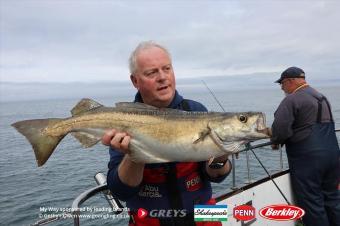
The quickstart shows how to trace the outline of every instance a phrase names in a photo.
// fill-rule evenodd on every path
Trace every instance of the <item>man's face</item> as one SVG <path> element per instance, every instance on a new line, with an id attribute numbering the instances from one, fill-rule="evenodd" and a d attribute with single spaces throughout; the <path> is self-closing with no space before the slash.
<path id="1" fill-rule="evenodd" d="M 285 94 L 289 94 L 293 91 L 292 88 L 292 80 L 290 79 L 283 79 L 281 83 L 280 82 L 281 88 L 285 93 Z"/>
<path id="2" fill-rule="evenodd" d="M 133 84 L 139 91 L 143 99 L 144 103 L 154 106 L 159 107 L 167 107 L 171 102 L 174 97 L 175 93 L 175 78 L 170 58 L 162 49 L 155 47 L 143 50 L 138 54 L 137 59 L 137 71 L 131 76 L 131 80 Z"/>

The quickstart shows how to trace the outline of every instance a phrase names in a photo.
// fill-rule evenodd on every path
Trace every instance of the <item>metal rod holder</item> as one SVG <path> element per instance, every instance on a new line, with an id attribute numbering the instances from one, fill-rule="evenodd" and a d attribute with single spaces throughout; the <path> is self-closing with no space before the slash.
<path id="1" fill-rule="evenodd" d="M 251 183 L 250 168 L 249 158 L 249 154 L 247 150 L 246 152 L 246 157 L 247 169 L 248 183 L 249 185 Z"/>
<path id="2" fill-rule="evenodd" d="M 232 154 L 232 188 L 230 188 L 234 190 L 237 189 L 236 184 L 236 167 L 235 160 L 235 156 L 236 155 Z"/>
<path id="3" fill-rule="evenodd" d="M 283 171 L 283 152 L 282 147 L 283 146 L 279 145 L 280 157 L 280 170 Z"/>
<path id="4" fill-rule="evenodd" d="M 122 212 L 124 207 L 123 206 L 119 201 L 119 200 L 113 197 L 109 189 L 102 191 L 107 201 L 111 207 L 114 214 L 118 214 Z M 97 172 L 94 177 L 98 185 L 106 185 L 107 183 L 107 181 L 106 176 L 101 172 Z"/>
<path id="5" fill-rule="evenodd" d="M 79 206 L 88 199 L 98 193 L 107 189 L 107 185 L 106 184 L 104 185 L 100 185 L 93 188 L 87 190 L 81 194 L 73 201 L 71 209 L 74 220 L 74 224 L 75 226 L 79 226 L 80 224 L 79 220 L 80 210 Z"/>

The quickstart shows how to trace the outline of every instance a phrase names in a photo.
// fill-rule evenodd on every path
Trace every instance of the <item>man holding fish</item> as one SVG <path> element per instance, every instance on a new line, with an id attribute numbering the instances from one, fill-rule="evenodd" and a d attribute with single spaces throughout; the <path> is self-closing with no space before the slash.
<path id="1" fill-rule="evenodd" d="M 223 155 L 213 160 L 213 162 L 177 162 L 149 164 L 141 163 L 132 161 L 128 154 L 129 152 L 130 135 L 124 131 L 120 131 L 113 129 L 105 133 L 102 139 L 103 144 L 111 146 L 110 151 L 110 157 L 109 170 L 107 178 L 109 188 L 115 196 L 127 202 L 127 206 L 131 211 L 130 225 L 195 225 L 193 214 L 193 210 L 194 204 L 214 204 L 210 182 L 221 182 L 229 173 L 232 167 L 227 155 Z M 203 105 L 195 101 L 183 99 L 178 93 L 175 88 L 175 77 L 170 56 L 167 50 L 163 47 L 153 42 L 142 42 L 131 55 L 130 60 L 130 64 L 131 80 L 134 86 L 138 91 L 135 97 L 135 102 L 141 102 L 159 108 L 171 108 L 189 111 L 208 111 Z M 149 212 L 155 210 L 162 210 L 169 211 L 168 217 L 153 218 L 148 216 L 144 218 L 138 217 L 137 212 L 140 207 Z M 203 222 L 196 225 L 220 225 L 220 222 Z M 170 210 L 176 210 L 182 214 L 175 214 Z"/>
<path id="2" fill-rule="evenodd" d="M 85 147 L 91 147 L 101 140 L 103 144 L 110 146 L 110 157 L 108 179 L 108 186 L 114 195 L 120 199 L 126 201 L 127 206 L 131 211 L 131 225 L 221 225 L 217 222 L 207 222 L 195 223 L 193 216 L 194 204 L 214 204 L 210 182 L 220 182 L 228 175 L 232 167 L 227 155 L 239 152 L 247 142 L 269 138 L 269 131 L 265 124 L 265 115 L 260 112 L 208 112 L 204 106 L 196 101 L 184 99 L 178 93 L 175 88 L 175 79 L 170 56 L 165 48 L 152 42 L 146 42 L 140 44 L 132 54 L 130 59 L 131 81 L 138 91 L 134 103 L 126 102 L 116 103 L 116 107 L 106 107 L 91 99 L 82 99 L 71 111 L 72 116 L 67 118 L 57 118 L 35 119 L 21 121 L 11 124 L 15 129 L 27 138 L 33 148 L 38 166 L 43 166 L 66 135 L 71 134 Z M 136 218 L 138 210 L 145 212 L 150 211 L 148 217 Z"/>

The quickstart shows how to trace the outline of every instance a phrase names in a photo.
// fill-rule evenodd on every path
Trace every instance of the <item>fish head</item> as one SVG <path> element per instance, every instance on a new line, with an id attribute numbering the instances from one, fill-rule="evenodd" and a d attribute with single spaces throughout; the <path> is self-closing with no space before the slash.
<path id="1" fill-rule="evenodd" d="M 212 132 L 218 139 L 221 143 L 232 142 L 240 142 L 245 143 L 261 139 L 270 138 L 270 129 L 266 127 L 265 120 L 265 114 L 261 112 L 243 112 L 241 113 L 226 113 L 220 118 L 213 121 L 209 123 L 209 127 Z"/>

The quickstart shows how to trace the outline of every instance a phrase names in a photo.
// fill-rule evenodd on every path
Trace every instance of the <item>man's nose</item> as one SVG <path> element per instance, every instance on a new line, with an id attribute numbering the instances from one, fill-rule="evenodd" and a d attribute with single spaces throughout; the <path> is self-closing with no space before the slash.
<path id="1" fill-rule="evenodd" d="M 160 70 L 158 75 L 157 78 L 159 80 L 163 80 L 167 78 L 167 73 L 163 72 L 165 71 Z"/>

